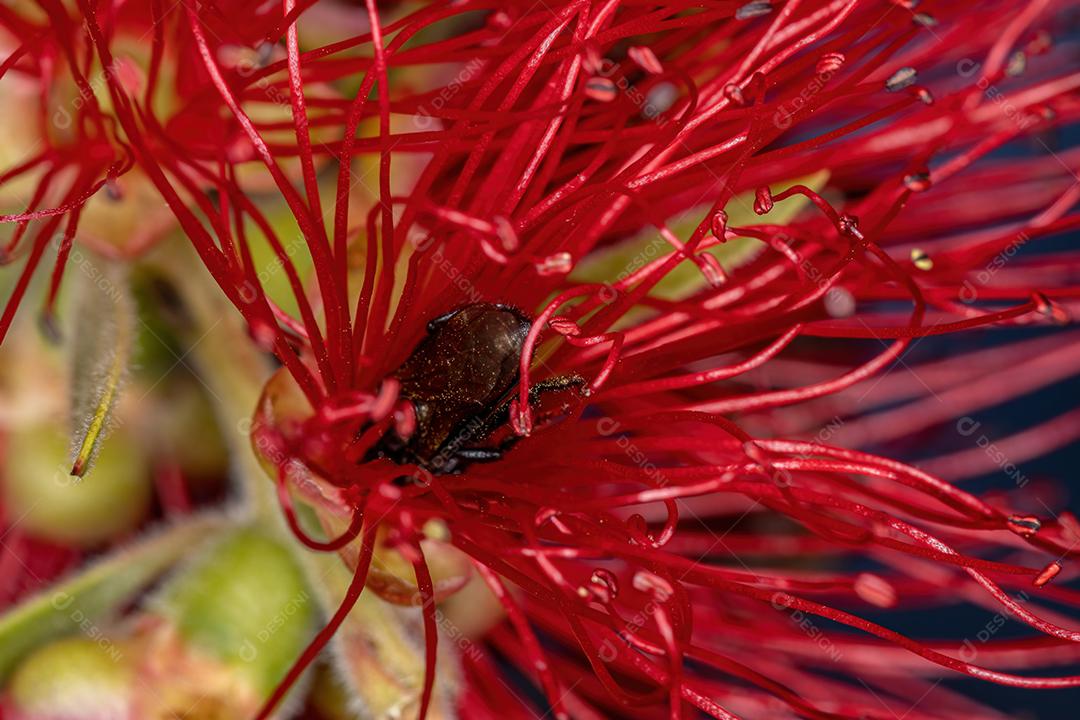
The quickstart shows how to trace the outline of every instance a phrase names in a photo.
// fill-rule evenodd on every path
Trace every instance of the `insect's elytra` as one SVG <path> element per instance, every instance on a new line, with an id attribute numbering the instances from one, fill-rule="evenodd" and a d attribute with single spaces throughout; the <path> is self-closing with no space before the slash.
<path id="1" fill-rule="evenodd" d="M 414 462 L 435 471 L 449 471 L 471 457 L 498 456 L 498 448 L 475 447 L 489 436 L 505 412 L 507 396 L 518 381 L 520 358 L 532 320 L 513 307 L 492 303 L 477 303 L 462 306 L 428 322 L 427 335 L 392 375 L 401 383 L 400 396 L 412 402 L 416 416 L 416 429 L 407 441 L 390 434 L 376 449 L 379 454 L 400 462 Z"/>

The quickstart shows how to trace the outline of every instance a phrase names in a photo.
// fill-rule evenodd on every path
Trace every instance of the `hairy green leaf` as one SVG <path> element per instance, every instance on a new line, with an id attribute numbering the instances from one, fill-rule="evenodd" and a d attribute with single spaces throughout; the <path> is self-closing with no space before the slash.
<path id="1" fill-rule="evenodd" d="M 21 602 L 0 616 L 0 681 L 4 680 L 22 657 L 40 645 L 52 639 L 79 632 L 89 635 L 102 632 L 98 627 L 113 618 L 140 592 L 164 571 L 226 526 L 225 520 L 217 516 L 196 516 L 162 529 L 86 568 L 67 580 L 55 583 L 46 590 Z"/>
<path id="2" fill-rule="evenodd" d="M 74 320 L 75 332 L 72 389 L 72 418 L 75 429 L 74 456 L 71 474 L 81 477 L 88 471 L 108 434 L 113 418 L 113 411 L 122 390 L 131 359 L 135 335 L 136 315 L 126 276 L 116 268 L 110 267 L 100 271 L 93 265 L 93 273 L 84 272 L 80 277 Z"/>

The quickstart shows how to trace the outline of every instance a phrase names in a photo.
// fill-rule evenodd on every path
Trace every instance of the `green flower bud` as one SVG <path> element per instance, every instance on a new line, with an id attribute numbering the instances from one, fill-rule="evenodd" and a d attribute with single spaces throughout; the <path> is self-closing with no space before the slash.
<path id="1" fill-rule="evenodd" d="M 218 543 L 172 580 L 153 604 L 156 613 L 165 619 L 188 649 L 219 664 L 237 677 L 260 700 L 271 693 L 310 639 L 317 610 L 309 594 L 303 574 L 287 547 L 269 534 L 253 529 L 243 529 Z"/>
<path id="2" fill-rule="evenodd" d="M 5 506 L 13 517 L 21 518 L 19 527 L 40 537 L 62 543 L 81 546 L 93 546 L 124 534 L 136 527 L 145 516 L 151 497 L 150 479 L 142 449 L 125 433 L 119 430 L 103 440 L 93 473 L 84 478 L 71 477 L 70 438 L 55 425 L 39 424 L 15 430 L 9 438 L 2 489 Z"/>
<path id="3" fill-rule="evenodd" d="M 7 691 L 9 707 L 15 720 L 126 720 L 131 717 L 131 700 L 136 678 L 126 649 L 103 637 L 93 639 L 76 637 L 53 642 L 37 650 L 24 660 L 13 675 Z"/>

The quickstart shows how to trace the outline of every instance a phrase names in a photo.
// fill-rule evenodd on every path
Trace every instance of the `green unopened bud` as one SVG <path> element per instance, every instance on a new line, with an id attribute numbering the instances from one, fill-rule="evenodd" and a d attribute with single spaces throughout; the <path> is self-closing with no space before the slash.
<path id="1" fill-rule="evenodd" d="M 14 674 L 8 688 L 8 701 L 14 720 L 127 720 L 133 717 L 131 710 L 135 675 L 128 655 L 121 646 L 102 637 L 91 639 L 79 637 L 60 640 L 40 648 L 23 661 Z"/>
<path id="2" fill-rule="evenodd" d="M 54 424 L 39 424 L 18 429 L 12 434 L 7 452 L 3 491 L 5 505 L 13 517 L 21 518 L 20 527 L 40 537 L 62 543 L 83 546 L 92 546 L 122 535 L 136 527 L 145 515 L 151 498 L 150 478 L 142 451 L 129 435 L 121 431 L 114 432 L 102 444 L 93 474 L 83 478 L 71 477 L 70 438 Z"/>
<path id="3" fill-rule="evenodd" d="M 153 603 L 153 609 L 177 641 L 181 659 L 161 675 L 164 682 L 178 673 L 193 676 L 213 676 L 210 684 L 200 683 L 199 694 L 218 689 L 217 700 L 230 710 L 226 717 L 250 716 L 279 683 L 311 637 L 316 612 L 301 571 L 287 548 L 274 537 L 255 529 L 243 529 L 221 541 L 171 580 Z"/>

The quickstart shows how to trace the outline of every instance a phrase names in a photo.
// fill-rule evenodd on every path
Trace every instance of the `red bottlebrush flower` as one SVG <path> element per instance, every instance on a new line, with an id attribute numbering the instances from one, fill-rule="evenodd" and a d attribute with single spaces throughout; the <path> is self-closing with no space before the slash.
<path id="1" fill-rule="evenodd" d="M 1067 580 L 1080 529 L 1072 515 L 1031 508 L 1023 489 L 982 499 L 956 483 L 1076 440 L 1075 410 L 984 449 L 973 413 L 1071 376 L 1078 350 L 1065 324 L 1076 304 L 1076 254 L 1050 244 L 1077 225 L 1076 149 L 1055 147 L 1053 133 L 1076 123 L 1080 78 L 1051 37 L 1064 35 L 1065 2 L 904 3 L 792 0 L 784 3 L 464 2 L 394 6 L 392 18 L 367 0 L 365 33 L 309 48 L 300 40 L 312 1 L 183 3 L 171 10 L 158 2 L 139 20 L 152 36 L 150 67 L 172 47 L 179 74 L 174 136 L 151 101 L 110 72 L 91 118 L 111 149 L 55 207 L 3 218 L 75 223 L 86 197 L 136 167 L 149 178 L 258 342 L 284 364 L 257 410 L 254 442 L 275 475 L 289 524 L 310 549 L 340 552 L 356 573 L 343 604 L 262 711 L 264 718 L 332 636 L 365 586 L 392 602 L 422 604 L 429 664 L 418 715 L 431 704 L 440 610 L 470 583 L 485 586 L 506 614 L 477 652 L 460 654 L 465 684 L 456 701 L 463 718 L 526 717 L 538 705 L 557 717 L 892 718 L 892 702 L 909 718 L 1002 716 L 928 680 L 936 671 L 1024 688 L 1077 687 L 1080 677 L 1027 672 L 1080 658 L 1080 632 L 1045 605 L 1078 606 Z M 47 57 L 79 79 L 88 63 L 114 68 L 117 33 L 139 9 L 79 0 L 79 19 L 59 3 L 43 0 L 44 22 L 4 8 L 0 18 L 21 43 L 3 68 L 21 71 L 42 41 L 73 52 Z M 1023 640 L 912 638 L 893 629 L 885 609 L 942 607 L 962 600 L 1014 618 L 1032 631 Z M 265 169 L 294 217 L 313 269 L 310 284 L 250 193 L 252 167 Z M 890 373 L 923 339 L 986 328 L 1035 328 L 1039 337 L 1003 340 L 989 350 L 954 345 L 946 358 Z M 291 286 L 295 315 L 269 293 L 246 236 L 253 226 L 266 236 Z M 952 452 L 912 464 L 868 452 L 871 447 L 907 452 L 929 432 L 952 435 Z M 293 502 L 313 505 L 330 539 L 308 535 Z M 407 583 L 374 562 L 389 548 L 416 576 Z M 502 676 L 515 665 L 538 691 L 524 700 Z M 287 121 L 261 119 L 266 106 L 289 111 Z M 38 238 L 26 265 L 27 278 L 44 251 Z M 469 571 L 435 572 L 451 556 Z"/>

